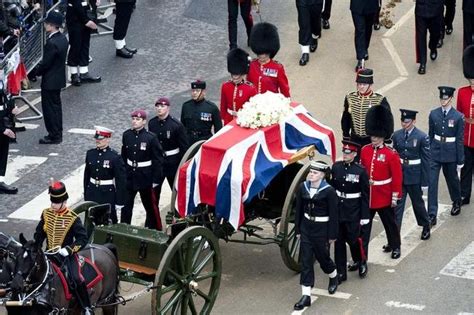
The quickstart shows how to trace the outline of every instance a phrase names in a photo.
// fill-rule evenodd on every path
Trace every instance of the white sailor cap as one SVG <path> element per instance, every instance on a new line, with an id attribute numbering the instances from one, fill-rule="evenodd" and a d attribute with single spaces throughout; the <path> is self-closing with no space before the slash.
<path id="1" fill-rule="evenodd" d="M 102 126 L 95 126 L 95 130 L 96 130 L 94 137 L 96 139 L 97 139 L 101 140 L 105 138 L 109 138 L 112 136 L 113 130 L 110 129 Z"/>
<path id="2" fill-rule="evenodd" d="M 328 171 L 330 168 L 330 166 L 326 163 L 322 161 L 311 161 L 310 165 L 310 169 L 319 171 L 324 172 Z"/>

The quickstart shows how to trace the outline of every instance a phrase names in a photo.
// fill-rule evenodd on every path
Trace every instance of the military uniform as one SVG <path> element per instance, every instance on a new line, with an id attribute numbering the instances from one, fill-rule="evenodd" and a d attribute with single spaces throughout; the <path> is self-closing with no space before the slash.
<path id="1" fill-rule="evenodd" d="M 430 56 L 433 61 L 437 56 L 437 45 L 440 37 L 442 16 L 443 14 L 443 6 L 444 0 L 417 0 L 415 7 L 415 19 L 416 41 L 416 62 L 420 64 L 419 74 L 424 74 L 427 60 L 427 48 L 426 44 L 427 38 L 427 32 L 429 29 L 430 36 L 428 46 L 432 54 Z"/>
<path id="2" fill-rule="evenodd" d="M 357 69 L 361 67 L 360 60 L 368 60 L 368 50 L 370 43 L 372 32 L 372 28 L 374 24 L 375 15 L 379 11 L 380 5 L 380 0 L 351 0 L 350 4 L 350 8 L 353 21 L 355 29 L 355 43 L 356 57 L 358 61 Z"/>
<path id="3" fill-rule="evenodd" d="M 466 48 L 471 45 L 474 44 L 474 0 L 463 0 L 462 6 L 463 16 L 463 36 L 464 48 Z"/>
<path id="4" fill-rule="evenodd" d="M 10 138 L 4 134 L 5 130 L 8 129 L 12 130 L 14 133 L 14 123 L 12 111 L 15 106 L 14 101 L 2 93 L 0 96 L 0 194 L 15 194 L 19 191 L 17 188 L 6 184 L 4 181 L 4 177 L 6 173 L 10 141 Z"/>
<path id="5" fill-rule="evenodd" d="M 138 131 L 130 129 L 124 132 L 122 142 L 123 143 L 121 155 L 126 165 L 127 187 L 127 193 L 124 206 L 121 213 L 121 222 L 126 223 L 131 223 L 134 200 L 137 193 L 139 193 L 146 212 L 146 216 L 145 227 L 161 230 L 162 226 L 157 200 L 153 188 L 153 184 L 158 184 L 162 178 L 163 156 L 163 152 L 157 136 L 143 128 Z"/>
<path id="6" fill-rule="evenodd" d="M 321 36 L 321 16 L 323 8 L 325 5 L 326 0 L 296 0 L 296 4 L 298 16 L 299 33 L 298 42 L 301 45 L 302 57 L 299 64 L 303 66 L 309 61 L 309 51 L 314 52 L 317 48 L 317 44 L 318 40 Z"/>
<path id="7" fill-rule="evenodd" d="M 188 147 L 188 141 L 186 131 L 182 123 L 172 116 L 168 115 L 165 119 L 161 120 L 157 117 L 152 118 L 149 122 L 149 131 L 155 134 L 158 138 L 160 144 L 164 152 L 163 175 L 161 179 L 157 182 L 158 186 L 155 187 L 155 196 L 157 197 L 157 201 L 159 202 L 163 183 L 166 178 L 171 188 L 173 187 L 175 176 L 180 162 Z"/>
<path id="8" fill-rule="evenodd" d="M 220 111 L 224 124 L 226 124 L 233 120 L 237 116 L 237 111 L 241 109 L 244 103 L 245 103 L 253 96 L 257 94 L 257 91 L 254 85 L 248 81 L 242 81 L 236 84 L 231 80 L 230 80 L 222 84 L 221 93 Z"/>
<path id="9" fill-rule="evenodd" d="M 222 123 L 218 107 L 212 102 L 204 99 L 196 103 L 193 99 L 188 101 L 183 104 L 181 114 L 181 121 L 187 130 L 188 140 L 190 145 L 201 140 L 207 140 L 213 135 L 212 131 L 212 127 L 214 127 L 214 133 L 222 128 Z"/>
<path id="10" fill-rule="evenodd" d="M 280 93 L 287 97 L 290 97 L 290 91 L 289 86 L 288 79 L 286 75 L 285 70 L 283 65 L 277 61 L 271 60 L 267 63 L 263 65 L 259 63 L 258 59 L 254 59 L 250 64 L 249 72 L 247 78 L 256 88 L 258 94 L 262 94 L 268 91 L 276 93 Z"/>
<path id="11" fill-rule="evenodd" d="M 114 150 L 107 146 L 105 149 L 94 148 L 87 151 L 84 175 L 84 200 L 97 202 L 99 204 L 110 204 L 111 208 L 111 218 L 113 223 L 117 223 L 118 220 L 115 206 L 124 206 L 126 191 L 126 179 L 124 162 L 121 156 Z"/>
<path id="12" fill-rule="evenodd" d="M 461 193 L 460 180 L 458 176 L 457 168 L 464 164 L 464 149 L 463 145 L 464 135 L 464 122 L 463 115 L 450 106 L 446 109 L 439 107 L 431 111 L 429 117 L 429 131 L 431 154 L 430 180 L 428 202 L 428 212 L 430 217 L 435 223 L 438 211 L 438 192 L 439 174 L 441 167 L 445 176 L 450 197 L 453 203 L 452 215 L 459 215 L 461 204 Z M 449 92 L 452 97 L 455 88 L 444 87 L 439 87 L 442 96 Z"/>
<path id="13" fill-rule="evenodd" d="M 345 280 L 347 276 L 347 265 L 346 242 L 350 249 L 353 260 L 357 263 L 362 263 L 365 259 L 365 253 L 362 246 L 362 241 L 359 237 L 360 231 L 360 220 L 368 220 L 370 216 L 368 207 L 369 189 L 368 177 L 366 171 L 363 166 L 354 161 L 349 163 L 342 161 L 338 161 L 332 165 L 331 179 L 330 183 L 336 190 L 338 197 L 338 204 L 339 234 L 335 246 L 335 260 L 338 274 L 341 280 Z"/>
<path id="14" fill-rule="evenodd" d="M 394 149 L 399 153 L 401 164 L 402 162 L 403 180 L 402 195 L 401 200 L 397 205 L 395 209 L 395 213 L 398 226 L 401 230 L 402 221 L 407 195 L 408 194 L 411 200 L 413 209 L 418 225 L 424 227 L 423 239 L 427 239 L 429 230 L 430 220 L 422 196 L 422 187 L 428 187 L 429 183 L 430 159 L 431 161 L 429 137 L 423 132 L 414 126 L 411 130 L 407 131 L 403 129 L 397 130 L 392 137 Z M 402 110 L 402 119 L 408 116 L 414 118 L 405 118 L 408 119 L 415 119 L 416 112 L 412 111 Z M 409 116 L 414 112 L 413 116 Z"/>
<path id="15" fill-rule="evenodd" d="M 246 29 L 247 38 L 249 38 L 253 25 L 253 19 L 251 14 L 252 0 L 227 0 L 228 6 L 228 27 L 229 45 L 230 49 L 237 48 L 237 19 L 239 8 L 240 6 L 240 14 L 244 22 Z"/>
<path id="16" fill-rule="evenodd" d="M 444 33 L 448 34 L 448 35 L 452 33 L 453 29 L 453 23 L 455 15 L 456 0 L 444 0 L 444 8 L 445 6 L 444 15 L 441 21 L 441 27 L 440 38 L 444 40 Z"/>

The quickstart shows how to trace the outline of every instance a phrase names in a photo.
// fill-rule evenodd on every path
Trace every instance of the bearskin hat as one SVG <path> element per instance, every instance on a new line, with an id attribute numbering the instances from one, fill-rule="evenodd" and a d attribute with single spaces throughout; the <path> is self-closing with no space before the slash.
<path id="1" fill-rule="evenodd" d="M 377 105 L 370 108 L 367 113 L 366 118 L 365 126 L 367 135 L 371 136 L 382 137 L 386 139 L 390 138 L 394 131 L 394 121 L 392 113 L 389 109 L 382 105 Z"/>
<path id="2" fill-rule="evenodd" d="M 464 76 L 468 79 L 474 79 L 474 44 L 469 46 L 464 50 L 463 57 L 463 68 Z"/>
<path id="3" fill-rule="evenodd" d="M 229 73 L 237 75 L 246 74 L 248 73 L 249 69 L 249 54 L 245 51 L 239 48 L 235 48 L 235 49 L 230 50 L 228 54 L 227 55 L 227 68 Z"/>
<path id="4" fill-rule="evenodd" d="M 280 42 L 277 27 L 271 23 L 263 22 L 254 25 L 251 32 L 249 42 L 251 48 L 254 53 L 258 55 L 261 54 L 269 54 L 272 59 L 278 52 L 280 48 Z"/>

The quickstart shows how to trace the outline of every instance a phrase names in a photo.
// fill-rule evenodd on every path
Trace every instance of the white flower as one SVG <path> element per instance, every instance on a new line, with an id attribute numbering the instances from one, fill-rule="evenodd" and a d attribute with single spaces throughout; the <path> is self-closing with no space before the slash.
<path id="1" fill-rule="evenodd" d="M 265 94 L 258 94 L 251 98 L 243 105 L 242 109 L 237 112 L 237 124 L 242 127 L 256 129 L 265 127 L 282 122 L 287 117 L 292 114 L 292 109 L 290 105 L 290 99 L 280 94 L 267 91 Z"/>

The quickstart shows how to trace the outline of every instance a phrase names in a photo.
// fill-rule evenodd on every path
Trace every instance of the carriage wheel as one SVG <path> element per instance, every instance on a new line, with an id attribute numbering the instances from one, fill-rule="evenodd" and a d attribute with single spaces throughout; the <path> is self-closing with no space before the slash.
<path id="1" fill-rule="evenodd" d="M 309 171 L 309 163 L 306 163 L 298 172 L 295 176 L 286 196 L 283 207 L 279 233 L 283 238 L 280 246 L 280 250 L 283 261 L 288 268 L 297 272 L 302 271 L 299 263 L 299 254 L 300 240 L 296 237 L 294 220 L 295 216 L 295 195 L 300 185 L 306 178 Z"/>
<path id="2" fill-rule="evenodd" d="M 171 242 L 162 259 L 157 271 L 154 284 L 157 288 L 152 296 L 152 314 L 209 314 L 217 297 L 221 275 L 221 258 L 218 240 L 210 230 L 199 226 L 194 226 L 183 231 Z"/>
<path id="3" fill-rule="evenodd" d="M 175 203 L 176 201 L 176 196 L 177 192 L 175 188 L 177 179 L 179 174 L 179 170 L 183 164 L 189 160 L 194 157 L 194 156 L 201 147 L 205 140 L 201 140 L 196 142 L 190 146 L 183 156 L 179 164 L 178 168 L 173 185 L 172 190 L 170 209 L 170 212 L 175 213 L 176 213 Z"/>

